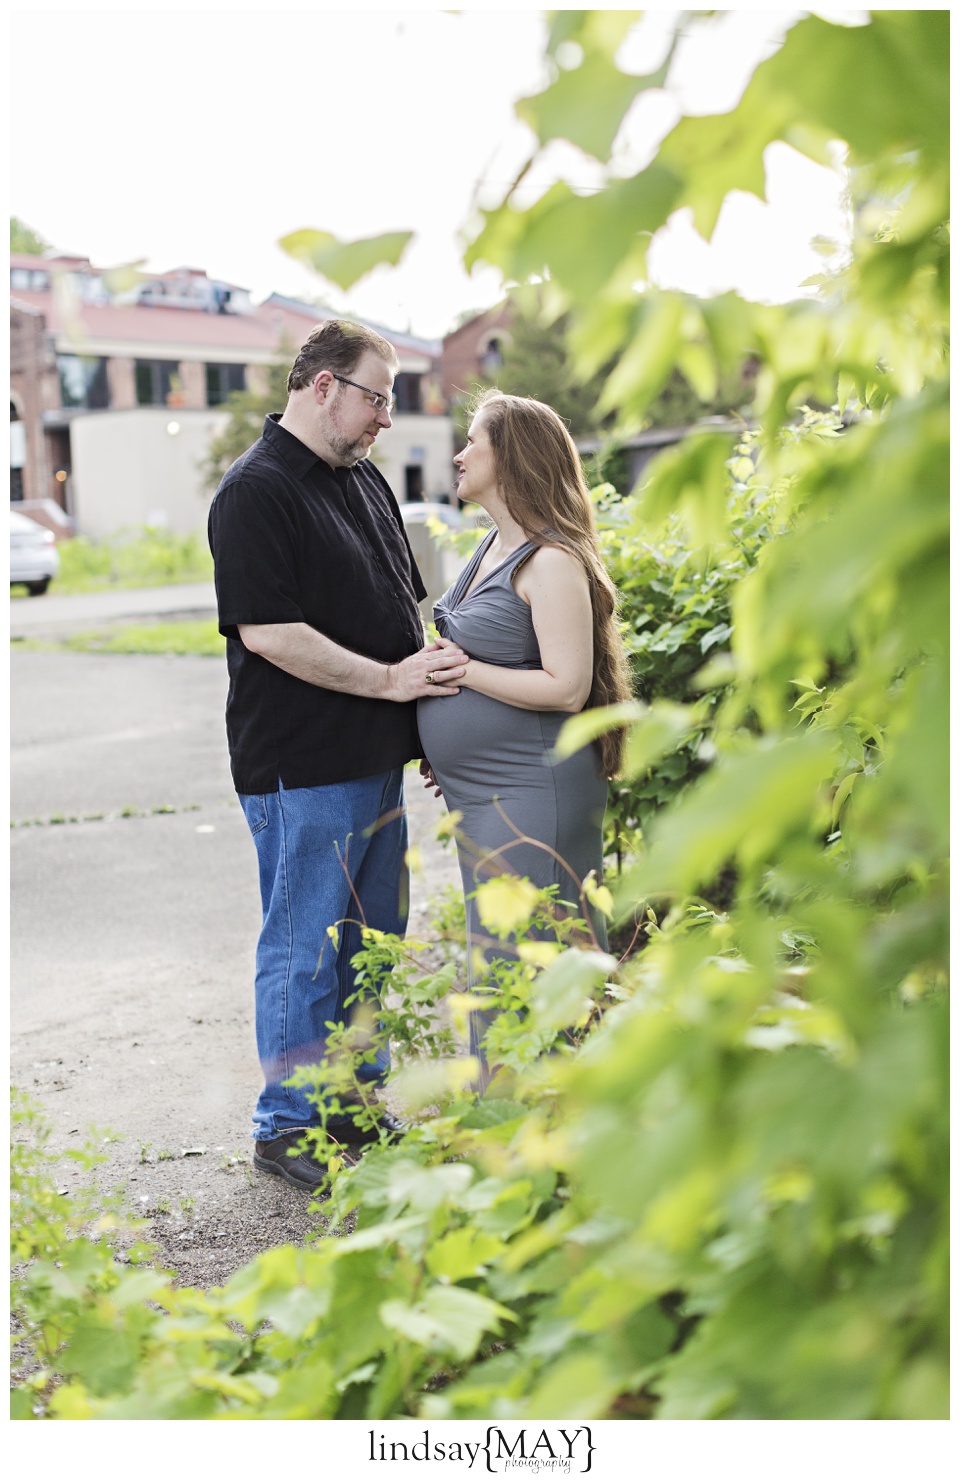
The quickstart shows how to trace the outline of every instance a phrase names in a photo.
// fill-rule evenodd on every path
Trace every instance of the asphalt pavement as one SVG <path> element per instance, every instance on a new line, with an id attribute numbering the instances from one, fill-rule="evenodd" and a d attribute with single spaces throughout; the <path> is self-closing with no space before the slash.
<path id="1" fill-rule="evenodd" d="M 41 636 L 61 631 L 73 631 L 116 622 L 161 618 L 212 617 L 216 615 L 215 587 L 212 581 L 171 586 L 136 589 L 115 589 L 72 595 L 59 594 L 55 590 L 38 597 L 19 597 L 10 601 L 10 638 Z"/>
<path id="2" fill-rule="evenodd" d="M 192 1281 L 221 1279 L 257 1249 L 299 1236 L 311 1225 L 303 1196 L 275 1179 L 249 1173 L 249 1120 L 260 1082 L 253 1027 L 254 952 L 260 917 L 255 852 L 231 784 L 224 729 L 225 663 L 213 658 L 27 651 L 11 649 L 11 1040 L 12 1080 L 39 1100 L 52 1122 L 54 1150 L 80 1145 L 90 1128 L 100 1129 L 107 1185 L 123 1185 L 129 1206 L 154 1215 L 152 1234 Z M 423 869 L 413 877 L 411 931 L 424 928 L 430 898 L 442 884 L 457 882 L 455 860 L 433 837 L 443 809 L 408 772 L 411 837 L 423 856 Z M 138 605 L 117 592 L 128 616 L 181 611 L 182 594 L 158 588 Z M 63 603 L 77 628 L 101 619 L 82 598 L 61 598 L 53 622 L 64 623 Z M 162 610 L 155 591 L 167 592 Z"/>

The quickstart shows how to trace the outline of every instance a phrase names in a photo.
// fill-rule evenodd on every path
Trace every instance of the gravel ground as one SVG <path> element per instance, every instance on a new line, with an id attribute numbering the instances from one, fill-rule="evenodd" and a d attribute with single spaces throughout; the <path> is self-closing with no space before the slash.
<path id="1" fill-rule="evenodd" d="M 187 1284 L 219 1285 L 259 1251 L 318 1232 L 333 1233 L 309 1195 L 250 1166 L 249 1117 L 261 1081 L 253 1034 L 253 961 L 259 914 L 255 853 L 229 779 L 223 724 L 226 667 L 217 659 L 18 651 L 12 653 L 11 930 L 12 1080 L 40 1103 L 52 1127 L 51 1150 L 80 1147 L 92 1133 L 104 1159 L 95 1176 L 103 1192 L 120 1189 L 123 1210 L 145 1220 L 143 1235 L 157 1244 L 159 1261 Z M 434 829 L 444 810 L 408 772 L 411 840 L 421 857 L 411 885 L 411 934 L 425 931 L 431 897 L 458 878 L 452 850 L 436 843 Z M 57 1169 L 62 1188 L 77 1187 L 87 1175 L 66 1159 Z"/>

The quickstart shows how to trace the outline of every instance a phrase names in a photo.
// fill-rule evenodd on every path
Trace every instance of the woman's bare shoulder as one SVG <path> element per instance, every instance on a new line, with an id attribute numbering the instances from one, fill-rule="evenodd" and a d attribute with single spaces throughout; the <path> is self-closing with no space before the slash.
<path id="1" fill-rule="evenodd" d="M 586 581 L 586 574 L 582 562 L 572 551 L 557 545 L 540 545 L 532 554 L 519 570 L 521 576 L 527 573 L 535 574 L 538 579 L 566 583 L 573 581 Z"/>
<path id="2" fill-rule="evenodd" d="M 550 545 L 539 546 L 520 566 L 513 579 L 514 591 L 529 605 L 546 601 L 552 603 L 568 601 L 578 605 L 581 593 L 588 593 L 588 581 L 583 565 L 573 553 L 562 547 Z"/>

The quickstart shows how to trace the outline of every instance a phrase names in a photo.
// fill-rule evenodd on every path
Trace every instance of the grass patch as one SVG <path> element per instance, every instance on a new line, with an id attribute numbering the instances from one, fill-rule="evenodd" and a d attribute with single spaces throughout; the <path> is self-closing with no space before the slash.
<path id="1" fill-rule="evenodd" d="M 219 634 L 216 620 L 181 620 L 137 625 L 125 625 L 110 629 L 85 631 L 60 639 L 29 639 L 17 641 L 17 648 L 37 651 L 69 651 L 124 654 L 192 655 L 223 657 L 226 640 Z"/>
<path id="2" fill-rule="evenodd" d="M 76 815 L 68 815 L 57 813 L 42 817 L 11 820 L 9 826 L 11 830 L 29 828 L 59 826 L 93 822 L 111 822 L 117 819 L 143 818 L 164 815 L 200 811 L 201 805 L 193 803 L 178 807 L 166 804 L 143 809 L 128 805 L 119 810 Z"/>
<path id="3" fill-rule="evenodd" d="M 95 542 L 80 536 L 59 544 L 60 569 L 53 586 L 57 593 L 69 594 L 114 589 L 126 589 L 207 581 L 213 579 L 213 563 L 206 541 L 197 534 L 179 535 L 169 532 L 153 530 L 119 532 L 111 539 Z"/>

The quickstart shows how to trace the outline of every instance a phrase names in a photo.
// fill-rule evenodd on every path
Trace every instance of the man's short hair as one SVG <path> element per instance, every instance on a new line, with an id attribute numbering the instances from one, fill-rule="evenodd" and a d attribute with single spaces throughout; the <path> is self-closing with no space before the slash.
<path id="1" fill-rule="evenodd" d="M 399 359 L 393 345 L 367 326 L 347 320 L 328 319 L 313 329 L 299 351 L 288 376 L 287 391 L 291 392 L 309 387 L 320 371 L 327 370 L 335 374 L 348 375 L 355 370 L 366 353 L 371 351 L 389 365 L 395 367 L 399 366 Z"/>

